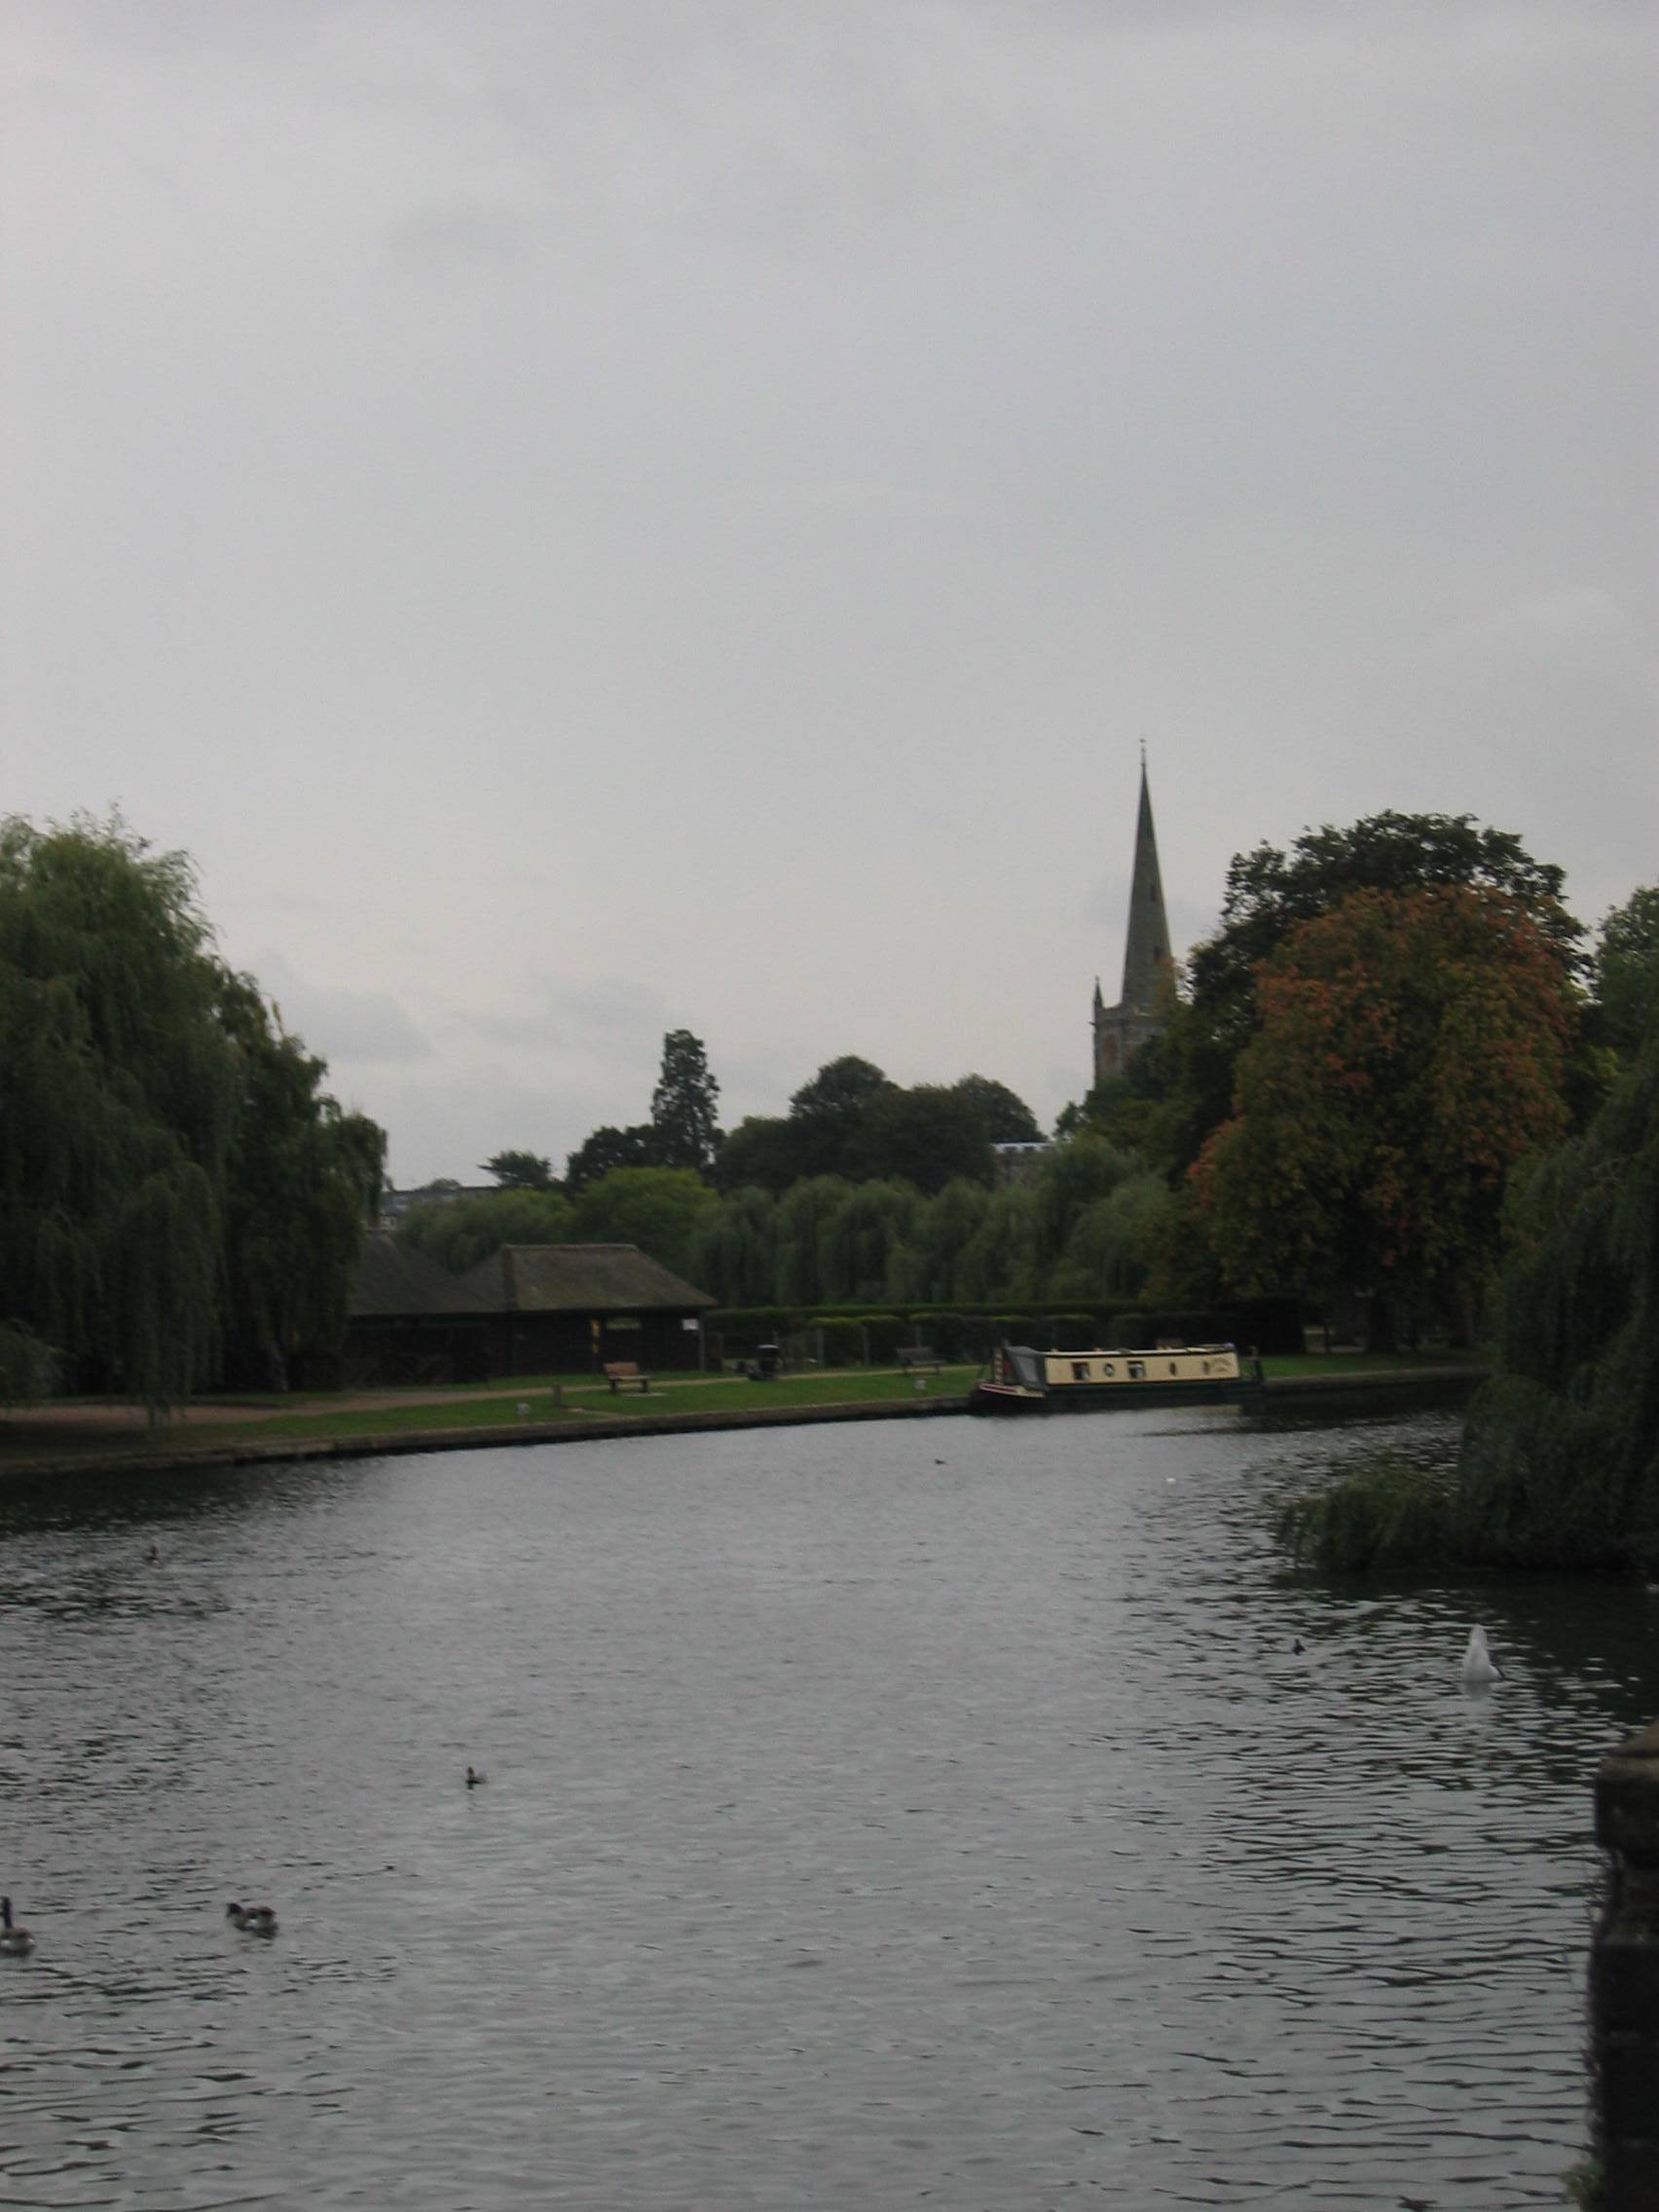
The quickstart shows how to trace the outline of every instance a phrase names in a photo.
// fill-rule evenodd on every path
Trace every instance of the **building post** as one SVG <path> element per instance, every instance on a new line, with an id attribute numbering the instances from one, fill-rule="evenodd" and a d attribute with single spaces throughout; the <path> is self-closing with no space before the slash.
<path id="1" fill-rule="evenodd" d="M 1590 2006 L 1596 2129 L 1604 2175 L 1603 2212 L 1659 2212 L 1659 1720 L 1631 1735 L 1602 1761 L 1596 1783 L 1596 1833 L 1610 1861 L 1604 1908 L 1593 1938 L 1590 1979 Z"/>

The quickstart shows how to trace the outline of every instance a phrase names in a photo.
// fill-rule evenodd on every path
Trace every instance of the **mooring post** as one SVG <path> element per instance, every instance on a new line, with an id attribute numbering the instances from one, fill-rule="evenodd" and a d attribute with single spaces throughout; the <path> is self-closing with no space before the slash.
<path id="1" fill-rule="evenodd" d="M 1590 2006 L 1598 2148 L 1604 2168 L 1604 2212 L 1659 2212 L 1659 1720 L 1629 1737 L 1602 1761 L 1596 1784 L 1596 1834 L 1610 1860 L 1606 1903 L 1593 1938 L 1590 1979 Z"/>

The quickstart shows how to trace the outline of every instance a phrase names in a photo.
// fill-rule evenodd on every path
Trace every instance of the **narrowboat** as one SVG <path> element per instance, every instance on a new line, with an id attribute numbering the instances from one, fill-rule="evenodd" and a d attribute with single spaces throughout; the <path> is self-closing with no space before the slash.
<path id="1" fill-rule="evenodd" d="M 1004 1343 L 993 1351 L 988 1372 L 977 1381 L 970 1393 L 969 1412 L 1001 1413 L 1092 1410 L 1123 1406 L 1218 1402 L 1239 1404 L 1257 1401 L 1265 1391 L 1259 1358 L 1241 1357 L 1233 1345 L 1161 1346 L 1152 1349 L 1042 1350 Z"/>

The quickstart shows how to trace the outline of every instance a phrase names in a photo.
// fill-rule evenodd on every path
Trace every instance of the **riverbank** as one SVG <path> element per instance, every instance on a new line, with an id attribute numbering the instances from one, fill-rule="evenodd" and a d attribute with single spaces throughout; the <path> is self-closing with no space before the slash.
<path id="1" fill-rule="evenodd" d="M 965 1366 L 927 1376 L 862 1370 L 785 1377 L 760 1384 L 730 1377 L 676 1376 L 662 1379 L 651 1391 L 615 1397 L 589 1377 L 521 1379 L 468 1389 L 388 1391 L 352 1397 L 253 1398 L 195 1401 L 162 1423 L 150 1424 L 139 1407 L 103 1401 L 8 1409 L 0 1420 L 0 1473 L 38 1475 L 203 1469 L 288 1460 L 350 1459 L 446 1451 L 865 1420 L 932 1419 L 963 1414 L 975 1370 Z M 1373 1400 L 1388 1406 L 1456 1404 L 1467 1398 L 1485 1372 L 1474 1363 L 1337 1355 L 1268 1362 L 1264 1414 L 1357 1410 Z"/>

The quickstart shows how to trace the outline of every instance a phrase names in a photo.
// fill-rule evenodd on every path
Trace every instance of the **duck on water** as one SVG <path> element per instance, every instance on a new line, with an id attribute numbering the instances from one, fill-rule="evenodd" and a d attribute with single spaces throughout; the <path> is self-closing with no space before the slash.
<path id="1" fill-rule="evenodd" d="M 15 1922 L 10 1896 L 0 1899 L 0 1955 L 17 1957 L 25 1956 L 34 1949 L 35 1939 L 29 1929 Z"/>
<path id="2" fill-rule="evenodd" d="M 271 1907 L 262 1905 L 245 1906 L 234 1900 L 226 1906 L 226 1917 L 238 1930 L 257 1936 L 272 1936 L 277 1932 L 276 1915 Z"/>

